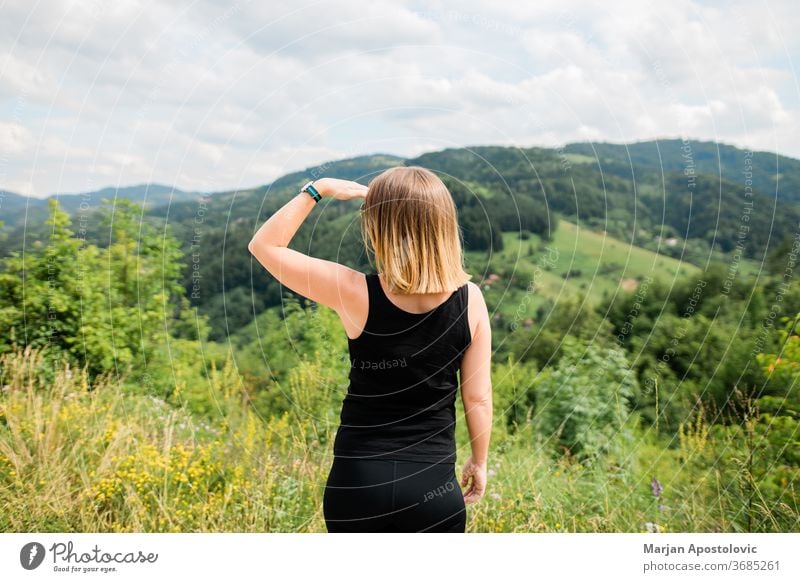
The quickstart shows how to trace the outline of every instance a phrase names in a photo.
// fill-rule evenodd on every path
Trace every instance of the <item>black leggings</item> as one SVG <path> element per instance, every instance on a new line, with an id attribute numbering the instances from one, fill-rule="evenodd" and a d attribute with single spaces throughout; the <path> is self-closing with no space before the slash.
<path id="1" fill-rule="evenodd" d="M 327 481 L 323 498 L 323 511 L 328 532 L 439 532 L 464 533 L 466 524 L 466 511 L 462 492 L 455 475 L 454 463 L 433 463 L 387 460 L 366 460 L 335 457 Z"/>

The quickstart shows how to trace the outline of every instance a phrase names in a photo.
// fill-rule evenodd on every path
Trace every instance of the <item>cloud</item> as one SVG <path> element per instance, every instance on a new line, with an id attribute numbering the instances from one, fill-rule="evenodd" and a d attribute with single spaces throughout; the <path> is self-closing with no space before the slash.
<path id="1" fill-rule="evenodd" d="M 376 1 L 335 0 L 312 3 L 200 0 L 163 3 L 42 0 L 35 4 L 16 2 L 4 7 L 0 27 L 0 187 L 38 196 L 117 184 L 160 182 L 186 189 L 221 190 L 261 185 L 283 174 L 334 159 L 379 151 L 411 156 L 433 149 L 479 144 L 556 145 L 577 140 L 629 141 L 683 135 L 800 156 L 793 129 L 800 125 L 799 88 L 794 60 L 800 41 L 792 28 L 800 10 L 790 1 L 720 5 L 683 0 L 669 4 L 628 0 L 613 3 L 554 1 L 523 3 Z"/>

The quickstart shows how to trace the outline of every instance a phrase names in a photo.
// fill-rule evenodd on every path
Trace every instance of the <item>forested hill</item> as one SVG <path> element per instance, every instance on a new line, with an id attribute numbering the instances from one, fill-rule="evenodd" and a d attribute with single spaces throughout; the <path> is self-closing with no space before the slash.
<path id="1" fill-rule="evenodd" d="M 689 260 L 701 260 L 711 246 L 721 251 L 730 251 L 740 245 L 743 256 L 758 259 L 777 244 L 785 243 L 797 230 L 800 193 L 800 161 L 773 154 L 751 152 L 723 144 L 668 140 L 625 145 L 603 144 L 570 144 L 561 149 L 485 147 L 446 150 L 427 154 L 407 162 L 435 168 L 456 177 L 477 193 L 498 192 L 512 203 L 521 199 L 531 200 L 572 220 L 651 249 L 656 236 L 690 240 Z M 752 173 L 752 183 L 748 182 L 746 171 Z M 684 249 L 681 243 L 672 248 Z"/>
<path id="2" fill-rule="evenodd" d="M 80 193 L 65 193 L 53 194 L 45 198 L 26 197 L 12 192 L 0 191 L 0 219 L 7 231 L 26 223 L 30 226 L 42 223 L 48 216 L 48 207 L 47 200 L 51 198 L 57 199 L 62 209 L 73 215 L 79 212 L 89 214 L 101 205 L 104 198 L 113 199 L 118 198 L 131 200 L 148 208 L 153 208 L 183 201 L 196 201 L 202 194 L 198 192 L 189 192 L 180 190 L 173 187 L 159 184 L 144 184 L 118 188 L 107 187 L 99 190 Z"/>
<path id="3" fill-rule="evenodd" d="M 446 182 L 456 202 L 468 252 L 499 251 L 506 232 L 530 233 L 548 241 L 562 218 L 635 245 L 702 266 L 721 253 L 737 253 L 757 261 L 787 251 L 800 223 L 800 161 L 773 154 L 753 152 L 718 143 L 672 140 L 623 145 L 576 143 L 559 149 L 486 146 L 445 149 L 408 160 L 383 153 L 329 162 L 281 177 L 270 184 L 252 190 L 171 197 L 171 203 L 148 207 L 147 216 L 154 222 L 166 221 L 185 251 L 185 286 L 193 304 L 211 317 L 217 339 L 251 320 L 254 314 L 281 302 L 281 286 L 253 262 L 246 246 L 256 228 L 307 180 L 328 175 L 367 183 L 376 174 L 394 165 L 420 165 L 436 171 Z M 369 268 L 359 233 L 357 203 L 325 200 L 294 238 L 293 248 L 364 270 Z M 24 230 L 19 213 L 10 212 L 12 196 L 5 195 L 2 220 L 6 222 L 3 254 L 47 237 L 47 228 L 41 220 L 29 220 Z M 100 220 L 85 220 L 86 237 L 101 246 L 109 234 Z"/>
<path id="4" fill-rule="evenodd" d="M 745 185 L 748 178 L 752 180 L 752 187 L 761 194 L 776 196 L 787 202 L 800 202 L 800 160 L 772 153 L 745 150 L 714 142 L 688 141 L 670 140 L 638 142 L 630 144 L 588 143 L 576 143 L 565 146 L 564 153 L 585 155 L 602 170 L 611 173 L 636 175 L 655 172 L 689 172 L 693 165 L 697 173 L 712 176 L 721 176 L 725 181 Z"/>

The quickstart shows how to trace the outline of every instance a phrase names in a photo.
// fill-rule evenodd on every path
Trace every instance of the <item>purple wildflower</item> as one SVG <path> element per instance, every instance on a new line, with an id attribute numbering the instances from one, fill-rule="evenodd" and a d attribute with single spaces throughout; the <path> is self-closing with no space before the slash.
<path id="1" fill-rule="evenodd" d="M 657 479 L 654 477 L 651 483 L 651 487 L 653 495 L 656 497 L 660 497 L 663 488 Z"/>

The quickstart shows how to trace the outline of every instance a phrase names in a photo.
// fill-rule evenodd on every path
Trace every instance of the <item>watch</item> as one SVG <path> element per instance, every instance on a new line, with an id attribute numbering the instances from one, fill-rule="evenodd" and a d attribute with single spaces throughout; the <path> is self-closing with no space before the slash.
<path id="1" fill-rule="evenodd" d="M 321 200 L 321 195 L 317 189 L 313 185 L 314 180 L 310 180 L 301 188 L 300 192 L 307 192 L 315 201 L 317 203 Z"/>

